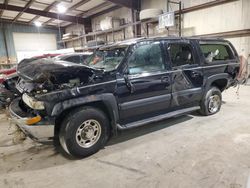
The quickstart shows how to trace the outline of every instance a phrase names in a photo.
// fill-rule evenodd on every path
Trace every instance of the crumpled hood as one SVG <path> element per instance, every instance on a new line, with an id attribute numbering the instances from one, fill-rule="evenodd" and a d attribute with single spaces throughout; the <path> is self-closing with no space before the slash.
<path id="1" fill-rule="evenodd" d="M 71 88 L 87 84 L 102 76 L 104 71 L 96 69 L 93 69 L 87 66 L 72 63 L 64 61 L 56 61 L 48 59 L 38 59 L 40 60 L 29 61 L 25 61 L 19 64 L 17 68 L 17 73 L 22 79 L 18 82 L 16 86 L 20 93 L 28 92 L 29 93 L 46 93 L 52 91 Z"/>
<path id="2" fill-rule="evenodd" d="M 65 80 L 77 77 L 82 77 L 84 74 L 84 77 L 88 77 L 94 74 L 97 70 L 86 66 L 72 63 L 64 61 L 55 61 L 48 59 L 37 59 L 39 60 L 23 62 L 18 65 L 17 70 L 19 76 L 25 80 L 35 82 L 43 82 L 48 80 L 49 79 L 53 84 L 53 82 L 58 83 L 63 83 Z M 63 77 L 66 76 L 67 78 Z"/>

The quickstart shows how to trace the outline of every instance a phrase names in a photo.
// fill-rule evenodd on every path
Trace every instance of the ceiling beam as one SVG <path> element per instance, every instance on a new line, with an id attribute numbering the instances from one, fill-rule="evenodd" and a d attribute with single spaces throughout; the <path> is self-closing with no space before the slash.
<path id="1" fill-rule="evenodd" d="M 129 8 L 132 8 L 132 0 L 125 0 L 127 1 L 121 0 L 105 0 L 111 2 L 118 5 Z"/>
<path id="2" fill-rule="evenodd" d="M 8 0 L 4 0 L 3 4 L 6 6 L 8 5 Z M 3 13 L 3 9 L 1 9 L 0 12 L 0 18 L 1 18 Z"/>
<path id="3" fill-rule="evenodd" d="M 19 21 L 18 20 L 14 23 L 19 24 L 26 25 L 30 25 L 29 22 Z M 4 23 L 12 23 L 12 19 L 3 19 L 2 17 L 1 22 Z M 57 26 L 43 26 L 43 28 L 48 28 L 57 29 Z"/>
<path id="4" fill-rule="evenodd" d="M 112 7 L 97 13 L 90 16 L 90 18 L 94 18 L 102 15 L 107 13 L 111 12 L 120 8 L 122 8 L 122 6 L 118 5 L 116 5 Z"/>
<path id="5" fill-rule="evenodd" d="M 89 2 L 90 1 L 92 0 L 83 0 L 79 2 L 67 9 L 70 10 L 74 10 L 79 7 Z"/>
<path id="6" fill-rule="evenodd" d="M 61 15 L 59 16 L 58 14 L 51 12 L 28 8 L 26 10 L 24 7 L 9 5 L 0 4 L 0 9 L 12 11 L 23 12 L 35 15 L 37 15 L 45 17 L 57 19 L 74 23 L 77 23 L 84 24 L 85 19 L 73 16 L 65 15 Z"/>
<path id="7" fill-rule="evenodd" d="M 46 25 L 47 25 L 53 21 L 54 21 L 54 19 L 50 19 L 47 21 L 43 23 Z"/>
<path id="8" fill-rule="evenodd" d="M 109 8 L 95 14 L 93 14 L 89 17 L 87 18 L 90 19 L 91 21 L 91 19 L 102 15 L 107 13 L 111 12 L 120 8 L 122 8 L 122 6 L 116 5 L 114 6 Z M 68 27 L 75 24 L 70 24 L 66 26 L 63 27 L 66 28 L 64 27 Z M 82 15 L 77 15 L 80 16 Z"/>
<path id="9" fill-rule="evenodd" d="M 33 3 L 35 0 L 31 0 L 25 5 L 24 9 L 25 7 L 25 9 L 30 8 L 30 7 Z M 16 21 L 22 16 L 23 12 L 19 12 L 17 16 L 13 19 L 13 23 L 14 22 Z"/>
<path id="10" fill-rule="evenodd" d="M 49 11 L 54 7 L 60 3 L 58 1 L 54 1 L 53 3 L 46 7 L 43 11 L 49 12 L 47 11 Z M 36 16 L 31 20 L 28 22 L 31 24 L 36 21 L 36 20 L 40 18 L 40 16 Z"/>
<path id="11" fill-rule="evenodd" d="M 67 9 L 67 11 L 74 10 L 79 7 L 85 4 L 90 1 L 92 0 L 83 0 L 79 2 L 72 6 Z M 44 23 L 44 24 L 48 24 L 54 21 L 54 19 L 51 19 L 45 22 Z"/>
<path id="12" fill-rule="evenodd" d="M 136 9 L 138 8 L 133 5 L 136 5 L 138 0 L 105 0 L 108 1 L 120 6 L 125 7 L 132 9 Z"/>
<path id="13" fill-rule="evenodd" d="M 85 17 L 85 18 L 90 16 L 94 14 L 93 12 L 98 11 L 98 10 L 110 5 L 112 4 L 109 2 L 105 2 L 103 3 L 98 5 L 92 8 L 87 11 L 77 15 L 77 17 Z"/>
<path id="14" fill-rule="evenodd" d="M 209 8 L 220 5 L 227 3 L 229 3 L 238 1 L 240 0 L 215 0 L 213 1 L 209 1 L 209 2 L 197 5 L 182 9 L 181 12 L 182 14 L 191 12 L 200 10 Z M 180 13 L 178 9 L 177 11 L 174 12 L 177 14 L 179 14 Z"/>

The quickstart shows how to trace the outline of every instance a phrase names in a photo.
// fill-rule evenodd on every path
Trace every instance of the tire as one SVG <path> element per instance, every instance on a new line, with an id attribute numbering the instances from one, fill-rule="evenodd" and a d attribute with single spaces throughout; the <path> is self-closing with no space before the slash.
<path id="1" fill-rule="evenodd" d="M 220 110 L 222 103 L 222 98 L 221 91 L 216 87 L 211 87 L 205 94 L 203 99 L 202 99 L 200 107 L 201 107 L 200 112 L 201 115 L 207 116 L 215 114 L 220 111 Z"/>
<path id="2" fill-rule="evenodd" d="M 72 111 L 63 121 L 61 125 L 59 136 L 59 140 L 61 145 L 65 152 L 75 157 L 79 158 L 86 157 L 95 153 L 105 146 L 107 141 L 110 136 L 110 127 L 109 122 L 107 118 L 103 112 L 98 109 L 91 107 L 83 107 Z"/>
<path id="3" fill-rule="evenodd" d="M 140 20 L 145 20 L 149 19 L 156 18 L 161 14 L 163 13 L 163 11 L 159 9 L 144 9 L 146 10 L 142 10 L 140 13 Z"/>

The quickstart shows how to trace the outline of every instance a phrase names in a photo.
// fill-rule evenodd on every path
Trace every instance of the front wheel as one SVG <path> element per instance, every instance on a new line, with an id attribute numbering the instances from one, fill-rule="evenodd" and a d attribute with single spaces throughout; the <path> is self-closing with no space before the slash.
<path id="1" fill-rule="evenodd" d="M 59 135 L 60 144 L 65 151 L 71 155 L 77 157 L 85 157 L 93 154 L 100 150 L 106 143 L 110 135 L 110 129 L 109 122 L 107 118 L 103 112 L 98 109 L 90 107 L 85 107 L 83 108 L 77 109 L 71 112 L 65 119 L 62 123 Z"/>
<path id="2" fill-rule="evenodd" d="M 219 112 L 220 109 L 222 104 L 222 98 L 221 91 L 216 87 L 211 87 L 205 94 L 205 95 L 202 101 L 200 107 L 201 107 L 200 112 L 201 114 L 206 116 L 215 114 L 215 113 Z"/>

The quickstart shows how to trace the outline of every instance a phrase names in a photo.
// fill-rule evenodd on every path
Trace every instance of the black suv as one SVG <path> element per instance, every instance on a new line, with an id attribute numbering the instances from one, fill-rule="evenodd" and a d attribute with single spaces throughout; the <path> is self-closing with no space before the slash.
<path id="1" fill-rule="evenodd" d="M 151 39 L 136 39 L 128 41 L 120 42 L 102 47 L 89 57 L 83 65 L 79 65 L 68 62 L 55 62 L 51 60 L 38 60 L 18 67 L 18 73 L 21 78 L 16 87 L 22 94 L 21 98 L 15 99 L 10 106 L 10 113 L 12 118 L 24 133 L 36 141 L 43 142 L 58 140 L 65 151 L 74 156 L 81 157 L 91 155 L 103 147 L 111 135 L 116 135 L 119 130 L 132 128 L 171 117 L 197 110 L 203 115 L 211 115 L 216 113 L 220 110 L 222 102 L 221 92 L 237 83 L 236 77 L 239 71 L 239 59 L 236 51 L 230 42 L 219 39 L 179 38 L 155 38 Z"/>

